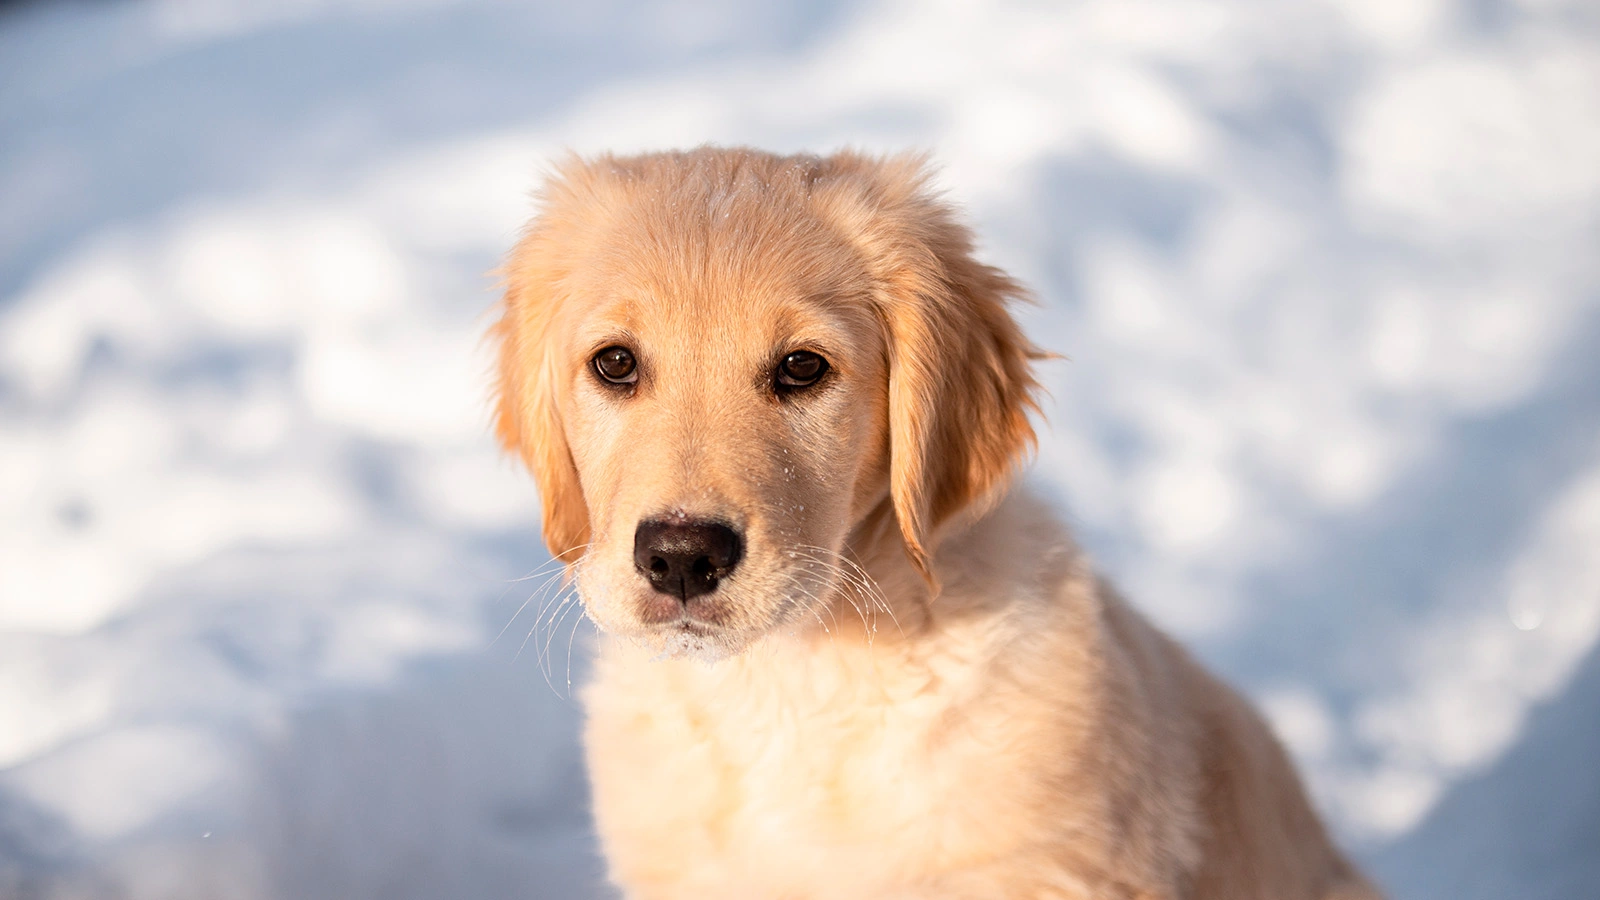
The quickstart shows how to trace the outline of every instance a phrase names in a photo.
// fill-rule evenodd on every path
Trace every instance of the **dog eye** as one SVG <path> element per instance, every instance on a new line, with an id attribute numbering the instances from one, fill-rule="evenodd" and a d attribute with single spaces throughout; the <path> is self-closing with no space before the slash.
<path id="1" fill-rule="evenodd" d="M 612 384 L 622 385 L 635 383 L 638 377 L 636 360 L 631 351 L 621 346 L 612 346 L 602 350 L 593 357 L 593 366 L 597 374 L 604 380 Z"/>
<path id="2" fill-rule="evenodd" d="M 780 363 L 777 370 L 776 383 L 779 389 L 807 387 L 815 383 L 827 372 L 829 366 L 826 360 L 818 354 L 808 351 L 797 351 L 787 355 Z"/>

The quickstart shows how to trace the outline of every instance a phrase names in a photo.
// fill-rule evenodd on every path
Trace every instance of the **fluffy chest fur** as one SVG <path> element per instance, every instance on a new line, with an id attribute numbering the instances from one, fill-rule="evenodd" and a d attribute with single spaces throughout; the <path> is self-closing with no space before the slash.
<path id="1" fill-rule="evenodd" d="M 971 542 L 985 566 L 947 565 L 947 590 L 908 634 L 885 622 L 875 635 L 839 622 L 819 636 L 780 636 L 743 656 L 717 664 L 651 659 L 647 652 L 618 641 L 605 644 L 589 694 L 587 742 L 599 824 L 616 876 L 642 897 L 875 897 L 944 871 L 971 870 L 1024 853 L 1042 837 L 1078 823 L 1093 844 L 1104 839 L 1105 785 L 1075 786 L 1080 770 L 1096 766 L 1098 749 L 1083 742 L 1103 716 L 1096 597 L 1068 558 L 1039 553 L 1022 576 L 986 551 L 980 533 Z M 1012 554 L 1033 542 L 1012 540 Z"/>
<path id="2" fill-rule="evenodd" d="M 654 663 L 627 647 L 608 646 L 591 696 L 588 741 L 597 805 L 610 856 L 626 884 L 662 886 L 664 897 L 743 887 L 746 896 L 810 895 L 799 888 L 823 872 L 848 871 L 861 887 L 890 882 L 904 872 L 925 871 L 928 856 L 959 864 L 990 855 L 993 847 L 1015 841 L 1035 817 L 1021 779 L 1028 750 L 1005 717 L 984 711 L 985 695 L 1011 693 L 986 659 L 1001 634 L 949 636 L 945 655 L 907 660 L 902 649 L 850 647 L 772 648 L 768 656 L 707 668 L 695 662 Z"/>

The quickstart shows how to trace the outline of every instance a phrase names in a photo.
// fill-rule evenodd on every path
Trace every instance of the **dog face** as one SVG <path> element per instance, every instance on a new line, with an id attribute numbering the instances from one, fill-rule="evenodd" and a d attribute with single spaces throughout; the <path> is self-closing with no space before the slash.
<path id="1" fill-rule="evenodd" d="M 498 431 L 503 442 L 525 459 L 541 485 L 546 543 L 571 567 L 587 610 L 599 626 L 668 654 L 718 658 L 739 652 L 772 631 L 812 620 L 850 578 L 841 557 L 854 528 L 878 511 L 899 525 L 890 531 L 921 568 L 938 526 L 992 494 L 1033 436 L 1025 415 L 1034 385 L 1027 367 L 1032 352 L 1004 307 L 1020 289 L 998 272 L 971 260 L 969 236 L 926 191 L 920 161 L 770 156 L 749 151 L 704 149 L 686 153 L 570 162 L 546 187 L 543 210 L 511 257 L 504 312 L 493 334 L 500 342 Z"/>
<path id="2" fill-rule="evenodd" d="M 578 586 L 592 617 L 603 627 L 672 651 L 711 655 L 737 648 L 792 617 L 833 590 L 829 557 L 840 548 L 849 525 L 887 492 L 886 363 L 879 325 L 858 298 L 866 283 L 857 266 L 837 264 L 844 247 L 826 234 L 799 235 L 777 223 L 751 221 L 768 211 L 755 207 L 710 223 L 696 241 L 684 241 L 675 228 L 671 247 L 652 246 L 650 230 L 670 226 L 665 216 L 632 216 L 601 241 L 608 251 L 573 275 L 572 289 L 591 303 L 566 307 L 571 319 L 556 323 L 559 414 L 588 514 L 590 545 L 583 557 Z M 785 255 L 784 265 L 750 264 Z"/>

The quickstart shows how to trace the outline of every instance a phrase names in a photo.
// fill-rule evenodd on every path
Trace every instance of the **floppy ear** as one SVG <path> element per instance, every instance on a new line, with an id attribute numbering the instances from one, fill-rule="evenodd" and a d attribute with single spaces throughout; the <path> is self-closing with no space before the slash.
<path id="1" fill-rule="evenodd" d="M 534 476 L 541 496 L 544 540 L 550 552 L 559 559 L 589 541 L 589 516 L 560 415 L 558 392 L 561 388 L 556 350 L 559 278 L 546 223 L 536 222 L 514 250 L 504 270 L 507 285 L 498 320 L 490 329 L 489 340 L 499 343 L 495 406 L 496 433 L 504 449 L 519 455 Z"/>
<path id="2" fill-rule="evenodd" d="M 831 160 L 844 183 L 855 183 L 856 199 L 842 203 L 842 222 L 876 275 L 876 303 L 885 328 L 889 375 L 890 495 L 909 556 L 926 577 L 936 529 L 959 514 L 978 515 L 996 500 L 1023 457 L 1037 442 L 1027 413 L 1039 410 L 1031 361 L 1048 357 L 1028 341 L 1008 311 L 1008 305 L 1027 296 L 1023 287 L 999 270 L 974 260 L 971 233 L 930 189 L 923 156 L 874 159 L 842 153 Z"/>

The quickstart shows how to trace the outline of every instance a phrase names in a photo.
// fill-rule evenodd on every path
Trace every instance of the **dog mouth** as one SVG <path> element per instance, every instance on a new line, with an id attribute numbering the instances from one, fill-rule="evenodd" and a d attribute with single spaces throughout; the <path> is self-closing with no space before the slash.
<path id="1" fill-rule="evenodd" d="M 670 618 L 649 619 L 641 616 L 640 623 L 644 632 L 657 633 L 681 633 L 699 636 L 712 636 L 724 633 L 728 630 L 725 624 L 702 615 L 697 615 L 689 610 L 681 610 L 678 614 Z"/>
<path id="2" fill-rule="evenodd" d="M 660 594 L 649 595 L 639 601 L 630 623 L 618 635 L 654 652 L 657 659 L 689 658 L 712 662 L 738 655 L 786 622 L 797 619 L 800 609 L 807 604 L 803 598 L 785 596 L 774 604 L 774 609 L 749 610 L 737 598 L 716 596 L 719 592 L 684 603 L 672 597 L 670 606 L 660 599 Z"/>
<path id="3" fill-rule="evenodd" d="M 686 615 L 678 620 L 650 627 L 634 638 L 637 643 L 651 650 L 657 660 L 684 659 L 697 659 L 706 663 L 714 663 L 739 654 L 748 645 L 729 628 L 700 621 Z"/>
<path id="4" fill-rule="evenodd" d="M 652 592 L 638 601 L 636 616 L 640 624 L 647 629 L 676 630 L 690 630 L 696 633 L 710 634 L 725 629 L 728 624 L 729 609 L 722 598 L 701 597 L 686 602 L 675 596 Z"/>
<path id="5" fill-rule="evenodd" d="M 841 566 L 827 564 L 819 560 L 819 553 L 797 545 L 780 547 L 777 552 L 756 552 L 740 562 L 737 572 L 725 571 L 705 591 L 672 590 L 650 578 L 649 567 L 636 558 L 628 561 L 634 565 L 591 566 L 579 579 L 579 593 L 601 630 L 667 658 L 739 655 L 746 648 L 775 633 L 795 634 L 814 620 L 823 631 L 834 628 L 834 614 L 825 608 L 840 581 L 832 576 L 843 571 Z"/>

